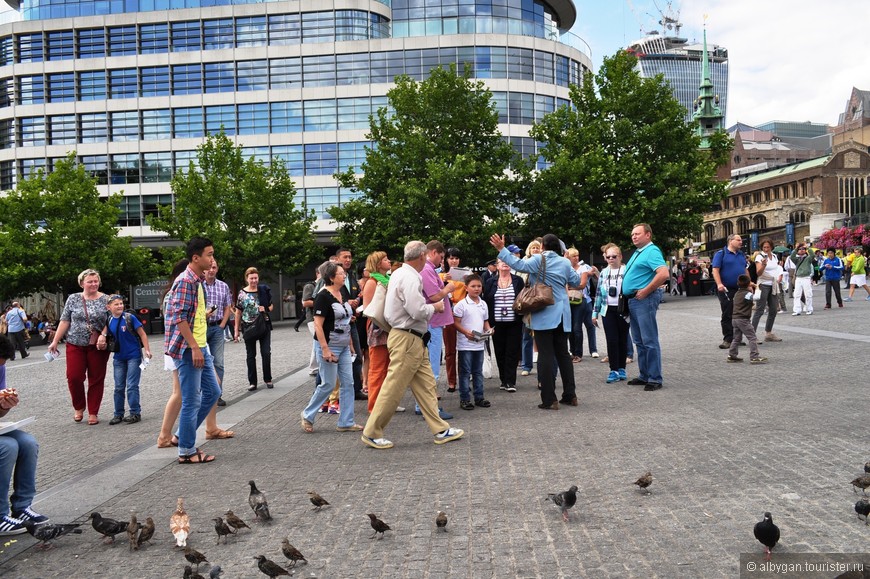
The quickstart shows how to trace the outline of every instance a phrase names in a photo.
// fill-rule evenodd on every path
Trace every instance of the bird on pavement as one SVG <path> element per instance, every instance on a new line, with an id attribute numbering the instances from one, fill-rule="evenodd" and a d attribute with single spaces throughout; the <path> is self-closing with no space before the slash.
<path id="1" fill-rule="evenodd" d="M 225 517 L 226 523 L 236 531 L 237 531 L 243 528 L 250 528 L 243 520 L 234 514 L 232 510 L 230 510 L 225 513 Z"/>
<path id="2" fill-rule="evenodd" d="M 577 498 L 576 493 L 578 489 L 577 485 L 572 485 L 569 490 L 558 493 L 552 493 L 548 494 L 547 500 L 551 500 L 561 511 L 564 521 L 568 521 L 569 519 L 568 510 L 573 507 L 576 503 Z"/>
<path id="3" fill-rule="evenodd" d="M 198 573 L 198 568 L 201 563 L 208 562 L 206 556 L 202 553 L 201 553 L 190 547 L 184 547 L 184 556 L 187 561 L 197 566 L 196 570 Z"/>
<path id="4" fill-rule="evenodd" d="M 127 531 L 128 536 L 129 540 L 129 551 L 138 550 L 138 537 L 141 526 L 138 522 L 134 511 L 131 515 L 131 519 L 128 524 Z"/>
<path id="5" fill-rule="evenodd" d="M 870 475 L 866 474 L 854 479 L 851 483 L 853 487 L 853 492 L 857 492 L 855 488 L 861 488 L 863 493 L 866 494 L 866 490 L 870 485 Z"/>
<path id="6" fill-rule="evenodd" d="M 320 511 L 322 507 L 330 505 L 330 503 L 321 497 L 317 492 L 313 491 L 307 491 L 311 502 L 315 507 L 311 510 Z"/>
<path id="7" fill-rule="evenodd" d="M 141 547 L 145 542 L 151 544 L 151 538 L 153 537 L 155 529 L 155 525 L 153 519 L 147 516 L 145 525 L 142 526 L 138 539 L 138 546 Z"/>
<path id="8" fill-rule="evenodd" d="M 636 485 L 641 489 L 645 489 L 648 495 L 651 492 L 647 489 L 653 483 L 653 476 L 651 472 L 647 471 L 644 475 L 637 479 L 634 483 Z"/>
<path id="9" fill-rule="evenodd" d="M 124 532 L 127 530 L 128 523 L 119 521 L 109 518 L 103 518 L 98 511 L 90 514 L 92 521 L 92 527 L 106 538 L 103 543 L 114 543 L 115 536 Z"/>
<path id="10" fill-rule="evenodd" d="M 870 513 L 870 502 L 866 499 L 861 499 L 856 502 L 854 508 L 859 517 L 864 516 L 865 521 L 865 525 L 870 523 L 867 518 Z"/>
<path id="11" fill-rule="evenodd" d="M 257 519 L 265 521 L 270 521 L 272 518 L 270 514 L 268 504 L 265 495 L 257 489 L 254 479 L 248 482 L 250 486 L 249 503 Z"/>
<path id="12" fill-rule="evenodd" d="M 290 574 L 287 570 L 262 555 L 253 558 L 259 562 L 257 564 L 260 571 L 271 578 L 277 577 L 283 575 L 289 576 Z"/>
<path id="13" fill-rule="evenodd" d="M 282 540 L 282 551 L 285 556 L 286 557 L 293 562 L 292 565 L 294 568 L 298 561 L 305 562 L 307 565 L 307 560 L 301 552 L 291 544 L 287 538 Z"/>
<path id="14" fill-rule="evenodd" d="M 194 571 L 190 565 L 185 566 L 184 576 L 183 574 L 184 579 L 206 579 L 202 575 Z"/>
<path id="15" fill-rule="evenodd" d="M 209 579 L 219 579 L 220 575 L 222 574 L 222 570 L 220 565 L 215 565 L 210 569 L 209 574 Z"/>
<path id="16" fill-rule="evenodd" d="M 221 517 L 213 518 L 214 523 L 214 527 L 216 532 L 218 536 L 216 545 L 220 543 L 221 537 L 224 537 L 224 542 L 226 545 L 227 537 L 228 536 L 233 533 L 232 529 L 227 525 Z"/>
<path id="17" fill-rule="evenodd" d="M 762 520 L 754 525 L 754 537 L 765 546 L 766 560 L 769 561 L 771 557 L 771 551 L 779 541 L 780 537 L 780 530 L 774 523 L 770 512 L 765 512 Z"/>
<path id="18" fill-rule="evenodd" d="M 442 530 L 447 533 L 447 524 L 448 520 L 446 514 L 442 511 L 438 511 L 435 522 L 436 522 L 436 526 L 438 530 Z"/>
<path id="19" fill-rule="evenodd" d="M 371 513 L 367 515 L 370 519 L 370 523 L 375 532 L 369 539 L 373 538 L 379 534 L 381 535 L 381 539 L 383 538 L 386 531 L 391 530 L 391 527 L 383 521 L 378 518 L 375 514 Z"/>
<path id="20" fill-rule="evenodd" d="M 866 473 L 870 473 L 870 461 L 869 461 L 865 463 L 864 468 L 864 472 Z"/>
<path id="21" fill-rule="evenodd" d="M 183 498 L 179 497 L 177 501 L 177 507 L 170 519 L 170 529 L 176 540 L 176 546 L 181 547 L 186 547 L 186 542 L 190 532 L 190 519 L 183 506 Z"/>
<path id="22" fill-rule="evenodd" d="M 48 549 L 51 545 L 50 541 L 68 534 L 82 534 L 83 531 L 79 528 L 82 524 L 38 524 L 30 522 L 25 524 L 28 532 L 35 538 L 40 541 L 38 548 L 43 549 Z"/>

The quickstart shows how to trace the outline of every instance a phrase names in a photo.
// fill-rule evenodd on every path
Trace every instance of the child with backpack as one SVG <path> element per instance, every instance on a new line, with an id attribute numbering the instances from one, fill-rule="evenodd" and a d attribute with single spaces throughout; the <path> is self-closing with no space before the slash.
<path id="1" fill-rule="evenodd" d="M 109 297 L 107 307 L 109 311 L 108 322 L 103 334 L 107 336 L 107 349 L 114 353 L 113 361 L 115 386 L 114 395 L 114 415 L 108 424 L 113 425 L 123 422 L 130 424 L 140 422 L 141 416 L 139 386 L 143 361 L 142 349 L 144 346 L 144 355 L 149 361 L 152 357 L 147 337 L 141 323 L 135 315 L 124 311 L 124 297 L 116 294 Z M 125 396 L 129 407 L 130 414 L 124 418 Z"/>

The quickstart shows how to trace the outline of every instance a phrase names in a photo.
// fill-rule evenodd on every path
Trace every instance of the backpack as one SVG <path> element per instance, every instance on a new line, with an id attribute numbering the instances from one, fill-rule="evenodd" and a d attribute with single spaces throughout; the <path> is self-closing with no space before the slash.
<path id="1" fill-rule="evenodd" d="M 122 313 L 124 324 L 132 335 L 136 337 L 140 350 L 143 346 L 141 338 L 135 329 L 132 319 L 136 314 L 133 310 L 127 309 Z M 111 313 L 107 311 L 107 317 L 106 326 L 107 334 L 111 334 L 114 341 L 113 347 L 108 346 L 108 336 L 107 339 L 107 348 L 109 351 L 116 352 L 120 351 L 120 342 L 118 338 L 110 328 L 110 322 L 114 319 Z"/>

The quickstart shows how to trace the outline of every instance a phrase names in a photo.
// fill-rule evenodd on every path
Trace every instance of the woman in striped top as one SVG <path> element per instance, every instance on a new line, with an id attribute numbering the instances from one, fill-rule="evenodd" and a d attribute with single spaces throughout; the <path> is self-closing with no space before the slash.
<path id="1" fill-rule="evenodd" d="M 497 275 L 487 279 L 482 296 L 489 310 L 489 319 L 494 330 L 493 337 L 494 352 L 498 368 L 501 389 L 510 392 L 516 392 L 516 377 L 522 341 L 522 319 L 513 310 L 514 300 L 524 286 L 523 279 L 512 273 L 509 266 L 501 260 L 497 260 Z"/>

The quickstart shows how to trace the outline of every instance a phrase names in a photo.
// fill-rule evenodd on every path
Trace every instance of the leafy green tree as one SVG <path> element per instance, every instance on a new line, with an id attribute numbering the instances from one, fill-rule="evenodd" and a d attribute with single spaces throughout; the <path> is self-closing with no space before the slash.
<path id="1" fill-rule="evenodd" d="M 716 180 L 716 168 L 727 161 L 731 148 L 731 141 L 723 132 L 713 135 L 710 150 L 699 150 L 700 138 L 694 134 L 694 126 L 685 124 L 683 109 L 662 77 L 641 78 L 635 68 L 636 57 L 621 50 L 615 55 L 605 59 L 597 75 L 586 75 L 581 85 L 571 87 L 572 108 L 562 107 L 544 117 L 529 133 L 534 139 L 546 143 L 540 153 L 550 165 L 535 177 L 533 194 L 524 198 L 519 205 L 525 215 L 524 230 L 529 236 L 552 232 L 585 248 L 596 248 L 610 241 L 628 248 L 632 224 L 646 222 L 652 226 L 655 240 L 666 247 L 674 247 L 677 241 L 697 233 L 702 228 L 702 214 L 725 197 L 727 184 Z"/>
<path id="2" fill-rule="evenodd" d="M 329 209 L 338 229 L 337 243 L 351 248 L 359 255 L 382 249 L 399 258 L 404 244 L 411 239 L 438 240 L 461 249 L 469 262 L 491 253 L 486 241 L 494 228 L 502 230 L 511 223 L 512 215 L 507 209 L 514 183 L 506 173 L 515 154 L 498 130 L 498 116 L 490 91 L 480 82 L 471 82 L 469 70 L 458 76 L 454 65 L 450 69 L 434 68 L 427 79 L 419 83 L 403 75 L 396 78 L 396 86 L 388 92 L 389 108 L 382 108 L 370 120 L 370 132 L 367 136 L 376 146 L 367 149 L 361 175 L 355 175 L 352 167 L 336 176 L 341 185 L 361 194 L 358 198 Z"/>
<path id="3" fill-rule="evenodd" d="M 75 153 L 70 153 L 67 158 L 56 162 L 52 172 L 37 171 L 0 199 L 0 279 L 0 297 L 7 299 L 42 291 L 61 291 L 65 294 L 81 291 L 76 278 L 83 269 L 92 268 L 100 271 L 103 291 L 123 291 L 129 286 L 151 281 L 158 272 L 151 251 L 142 247 L 132 247 L 130 237 L 119 237 L 117 224 L 120 212 L 120 194 L 100 199 L 95 180 L 75 158 Z"/>
<path id="4" fill-rule="evenodd" d="M 222 132 L 208 137 L 197 149 L 197 164 L 190 163 L 188 171 L 176 173 L 171 182 L 175 208 L 164 206 L 149 222 L 153 229 L 168 233 L 170 237 L 185 241 L 195 236 L 205 236 L 213 241 L 216 257 L 225 279 L 241 282 L 245 268 L 254 266 L 261 270 L 291 274 L 297 272 L 319 252 L 311 231 L 314 215 L 296 207 L 294 200 L 296 192 L 293 181 L 281 159 L 273 158 L 269 167 L 252 158 L 244 159 L 241 147 L 236 145 Z"/>

